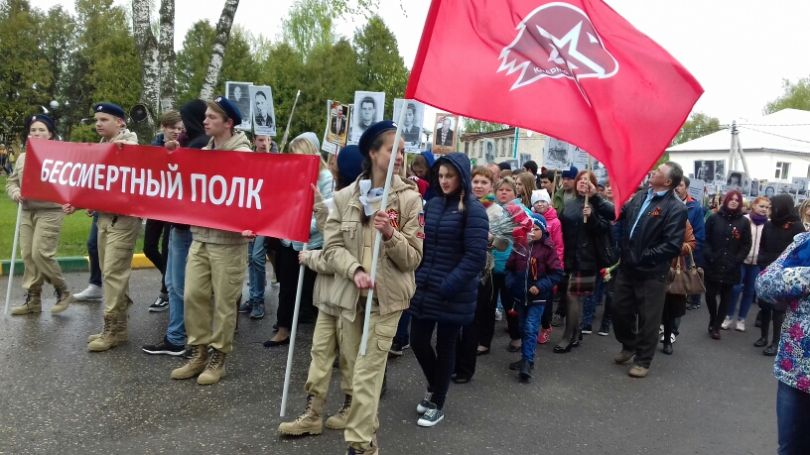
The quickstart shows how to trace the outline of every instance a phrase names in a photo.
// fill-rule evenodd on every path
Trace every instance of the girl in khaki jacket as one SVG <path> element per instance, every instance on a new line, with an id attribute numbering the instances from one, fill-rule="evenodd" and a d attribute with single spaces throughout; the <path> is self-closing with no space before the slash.
<path id="1" fill-rule="evenodd" d="M 65 214 L 62 204 L 43 201 L 24 200 L 21 195 L 21 187 L 25 156 L 24 152 L 16 162 L 14 171 L 6 182 L 6 191 L 10 198 L 16 202 L 22 204 L 20 231 L 21 252 L 25 267 L 22 284 L 27 293 L 25 302 L 11 309 L 11 315 L 21 315 L 41 312 L 41 294 L 43 283 L 48 282 L 54 286 L 58 302 L 51 309 L 51 313 L 59 313 L 68 308 L 72 298 L 60 267 L 55 258 Z M 25 126 L 29 138 L 53 139 L 55 132 L 54 120 L 45 115 L 39 114 L 27 118 Z"/>
<path id="2" fill-rule="evenodd" d="M 363 158 L 363 172 L 357 181 L 334 194 L 334 208 L 330 213 L 325 226 L 323 257 L 336 274 L 332 292 L 341 309 L 339 349 L 343 352 L 358 352 L 365 317 L 364 308 L 369 289 L 374 286 L 374 299 L 369 325 L 368 349 L 365 356 L 357 356 L 352 377 L 353 399 L 347 420 L 344 435 L 350 454 L 378 454 L 375 435 L 378 426 L 377 411 L 388 352 L 402 311 L 407 309 L 415 288 L 414 272 L 421 261 L 423 232 L 420 220 L 422 201 L 414 184 L 401 179 L 398 175 L 404 156 L 404 143 L 400 142 L 396 155 L 392 156 L 396 126 L 393 122 L 383 121 L 371 126 L 360 139 L 359 148 Z M 389 159 L 395 159 L 396 163 L 387 206 L 382 211 L 380 205 Z M 377 266 L 376 284 L 370 278 L 374 239 L 377 232 L 381 233 L 383 241 Z M 313 407 L 323 404 L 309 398 L 307 412 L 315 411 Z"/>

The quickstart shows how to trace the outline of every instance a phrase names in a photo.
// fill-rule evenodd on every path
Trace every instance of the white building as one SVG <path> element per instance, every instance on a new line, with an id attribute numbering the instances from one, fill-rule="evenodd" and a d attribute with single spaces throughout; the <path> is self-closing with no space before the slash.
<path id="1" fill-rule="evenodd" d="M 517 150 L 515 150 L 515 128 L 509 128 L 486 133 L 475 133 L 463 134 L 460 139 L 460 148 L 471 160 L 475 164 L 481 165 L 490 162 L 500 163 L 508 160 L 514 168 L 519 168 L 525 161 L 533 160 L 541 167 L 543 163 L 543 151 L 547 136 L 521 128 L 518 130 L 517 145 Z"/>
<path id="2" fill-rule="evenodd" d="M 738 122 L 739 140 L 751 179 L 760 180 L 760 188 L 766 188 L 766 184 L 782 187 L 784 191 L 793 192 L 795 185 L 807 187 L 807 179 L 810 179 L 810 111 L 791 109 L 785 109 L 758 119 Z M 744 171 L 739 158 L 730 161 L 731 129 L 722 130 L 666 149 L 671 160 L 683 166 L 686 175 L 704 180 L 710 183 L 723 184 L 730 171 Z"/>

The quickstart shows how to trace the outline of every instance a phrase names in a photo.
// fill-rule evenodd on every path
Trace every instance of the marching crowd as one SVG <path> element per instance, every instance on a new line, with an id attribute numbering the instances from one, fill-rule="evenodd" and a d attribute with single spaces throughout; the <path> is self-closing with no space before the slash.
<path id="1" fill-rule="evenodd" d="M 425 396 L 416 405 L 419 426 L 431 427 L 443 420 L 450 383 L 463 384 L 474 378 L 477 362 L 490 352 L 497 319 L 505 317 L 510 340 L 506 348 L 520 356 L 508 366 L 521 382 L 530 382 L 535 373 L 537 344 L 550 343 L 559 326 L 553 353 L 572 354 L 594 330 L 597 305 L 603 307 L 597 335 L 608 336 L 612 330 L 620 348 L 612 361 L 627 365 L 630 377 L 646 378 L 657 350 L 672 356 L 681 315 L 699 309 L 705 297 L 708 336 L 719 341 L 723 330 L 747 331 L 745 323 L 751 304 L 757 302 L 760 336 L 754 344 L 776 359 L 780 447 L 810 449 L 809 437 L 798 424 L 810 417 L 810 238 L 810 202 L 796 207 L 788 194 L 748 201 L 737 191 L 727 191 L 719 205 L 708 207 L 688 195 L 689 180 L 676 162 L 660 164 L 636 194 L 617 211 L 608 181 L 598 181 L 592 171 L 573 168 L 557 172 L 541 169 L 531 160 L 519 171 L 497 163 L 474 167 L 464 153 L 420 153 L 408 167 L 402 144 L 395 144 L 396 123 L 384 120 L 369 127 L 358 142 L 323 160 L 317 135 L 308 132 L 295 137 L 284 152 L 322 157 L 308 243 L 146 219 L 144 251 L 162 275 L 158 296 L 149 311 L 169 311 L 165 337 L 142 351 L 186 357 L 184 364 L 170 372 L 171 379 L 196 379 L 198 384 L 215 384 L 224 376 L 239 312 L 257 320 L 265 317 L 266 263 L 271 258 L 279 297 L 274 336 L 264 343 L 268 349 L 289 344 L 297 289 L 301 288 L 300 323 L 314 323 L 305 412 L 277 429 L 283 435 L 320 434 L 325 427 L 343 430 L 349 454 L 377 454 L 378 409 L 388 358 L 411 348 L 424 374 Z M 26 154 L 20 154 L 5 187 L 10 198 L 22 205 L 20 243 L 25 269 L 22 284 L 26 299 L 11 310 L 15 316 L 41 313 L 43 285 L 50 282 L 58 296 L 51 313 L 64 312 L 73 301 L 103 300 L 103 329 L 88 338 L 88 351 L 103 352 L 127 341 L 128 288 L 132 257 L 143 222 L 138 217 L 88 211 L 93 218 L 87 245 L 91 272 L 88 288 L 72 296 L 55 259 L 62 222 L 77 207 L 22 198 L 20 186 Z M 155 146 L 278 153 L 274 141 L 233 129 L 243 120 L 237 105 L 221 96 L 212 101 L 196 100 L 163 115 Z M 94 105 L 95 127 L 103 143 L 137 143 L 137 137 L 127 129 L 125 112 L 113 103 Z M 324 421 L 325 403 L 333 367 L 337 362 L 344 405 Z M 33 115 L 26 120 L 27 138 L 55 139 L 55 124 L 47 115 Z M 387 205 L 382 206 L 388 163 L 396 160 Z M 382 236 L 374 283 L 371 278 L 376 235 Z M 358 355 L 364 324 L 368 326 L 368 352 Z M 370 315 L 364 310 L 369 292 L 373 297 Z M 249 296 L 240 296 L 247 277 Z M 299 283 L 299 264 L 305 267 Z"/>

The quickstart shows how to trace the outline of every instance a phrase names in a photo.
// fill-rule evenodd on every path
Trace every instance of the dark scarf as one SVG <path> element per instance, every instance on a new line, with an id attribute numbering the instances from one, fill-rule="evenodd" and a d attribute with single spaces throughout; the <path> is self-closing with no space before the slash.
<path id="1" fill-rule="evenodd" d="M 755 226 L 759 226 L 762 225 L 767 222 L 768 218 L 767 215 L 759 215 L 753 212 L 750 214 L 750 218 L 752 222 Z"/>

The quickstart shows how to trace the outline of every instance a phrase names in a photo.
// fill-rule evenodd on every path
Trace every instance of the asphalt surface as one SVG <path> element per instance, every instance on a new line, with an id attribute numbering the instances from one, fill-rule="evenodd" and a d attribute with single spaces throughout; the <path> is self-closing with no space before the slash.
<path id="1" fill-rule="evenodd" d="M 708 317 L 705 307 L 684 316 L 674 355 L 657 354 L 647 379 L 632 379 L 626 375 L 627 367 L 612 364 L 612 356 L 620 349 L 614 337 L 586 336 L 582 347 L 563 355 L 551 352 L 553 343 L 539 347 L 534 383 L 521 385 L 507 366 L 518 355 L 506 352 L 507 336 L 499 322 L 491 355 L 480 357 L 478 371 L 470 384 L 451 386 L 445 408 L 446 420 L 431 429 L 417 427 L 415 408 L 426 386 L 412 351 L 390 362 L 388 390 L 381 403 L 379 441 L 382 454 L 770 454 L 776 452 L 775 381 L 771 374 L 772 360 L 751 345 L 758 336 L 751 311 L 747 333 L 724 332 L 722 341 L 710 340 L 705 329 Z M 136 303 L 130 310 L 129 342 L 103 354 L 86 352 L 86 337 L 101 328 L 102 304 L 98 303 L 75 304 L 59 316 L 48 313 L 54 299 L 47 299 L 41 316 L 0 317 L 0 454 L 276 454 L 344 454 L 343 432 L 327 430 L 320 436 L 280 440 L 277 433 L 287 348 L 266 349 L 260 344 L 271 336 L 275 320 L 274 295 L 267 296 L 271 308 L 265 320 L 253 321 L 241 315 L 235 350 L 226 361 L 227 376 L 215 386 L 199 386 L 193 381 L 171 381 L 168 374 L 183 361 L 174 357 L 144 355 L 140 345 L 161 340 L 168 314 L 146 311 L 159 289 L 159 276 L 155 270 L 134 271 L 130 292 Z M 312 326 L 302 326 L 296 347 L 287 417 L 292 419 L 305 407 L 304 391 Z M 342 401 L 335 373 L 328 405 L 331 414 Z M 69 274 L 68 279 L 75 292 L 85 288 L 86 274 Z M 17 287 L 12 299 L 19 303 L 23 292 Z M 8 278 L 2 277 L 0 284 L 4 294 Z M 562 332 L 556 329 L 552 341 Z"/>

